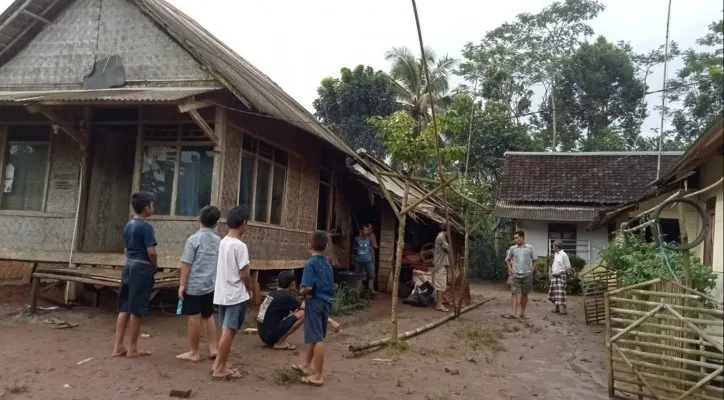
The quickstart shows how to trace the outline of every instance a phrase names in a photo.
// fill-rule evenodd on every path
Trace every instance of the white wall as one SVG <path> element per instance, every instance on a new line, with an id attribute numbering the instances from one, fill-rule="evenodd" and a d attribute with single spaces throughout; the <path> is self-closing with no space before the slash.
<path id="1" fill-rule="evenodd" d="M 517 220 L 517 228 L 524 231 L 526 235 L 526 242 L 534 247 L 539 257 L 544 257 L 548 255 L 548 224 L 555 223 L 567 224 L 569 222 L 551 221 L 525 220 Z M 583 223 L 577 223 L 577 240 L 588 240 L 591 248 L 590 255 L 590 264 L 595 265 L 600 264 L 599 249 L 608 243 L 608 236 L 606 226 L 595 231 L 589 232 L 585 229 L 589 223 Z M 586 258 L 584 254 L 579 255 Z"/>

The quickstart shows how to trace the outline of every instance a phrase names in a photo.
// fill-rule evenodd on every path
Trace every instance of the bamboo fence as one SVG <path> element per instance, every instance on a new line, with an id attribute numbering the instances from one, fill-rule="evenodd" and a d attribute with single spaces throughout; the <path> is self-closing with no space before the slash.
<path id="1" fill-rule="evenodd" d="M 581 279 L 582 291 L 584 299 L 584 305 L 585 321 L 587 325 L 592 323 L 599 324 L 605 322 L 605 308 L 604 293 L 608 291 L 618 289 L 619 284 L 619 280 L 616 272 L 604 266 L 598 266 L 587 271 L 581 274 Z"/>
<path id="2" fill-rule="evenodd" d="M 605 293 L 606 357 L 609 397 L 613 399 L 631 398 L 664 400 L 685 399 L 720 400 L 724 397 L 724 350 L 722 346 L 724 333 L 724 306 L 720 301 L 671 281 L 661 278 Z"/>

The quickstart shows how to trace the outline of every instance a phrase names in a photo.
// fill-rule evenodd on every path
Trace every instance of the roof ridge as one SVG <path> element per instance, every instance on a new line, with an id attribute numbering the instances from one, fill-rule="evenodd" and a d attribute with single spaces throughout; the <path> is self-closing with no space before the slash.
<path id="1" fill-rule="evenodd" d="M 633 156 L 658 156 L 660 152 L 654 151 L 606 151 L 584 152 L 534 152 L 512 151 L 508 151 L 504 153 L 505 156 L 512 155 L 541 156 Z M 675 156 L 684 154 L 684 151 L 662 151 L 660 155 L 669 156 Z"/>

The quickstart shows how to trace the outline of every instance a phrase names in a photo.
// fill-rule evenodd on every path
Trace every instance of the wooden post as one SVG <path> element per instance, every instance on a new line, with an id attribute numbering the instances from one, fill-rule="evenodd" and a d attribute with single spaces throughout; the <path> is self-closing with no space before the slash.
<path id="1" fill-rule="evenodd" d="M 259 270 L 253 270 L 252 272 L 253 294 L 253 304 L 257 305 L 261 304 L 261 297 L 259 279 Z"/>
<path id="2" fill-rule="evenodd" d="M 608 293 L 604 293 L 605 313 L 605 320 L 606 352 L 605 359 L 609 396 L 610 399 L 615 399 L 614 379 L 613 375 L 612 344 L 610 341 L 611 337 L 611 330 L 610 301 Z"/>
<path id="3" fill-rule="evenodd" d="M 31 314 L 35 314 L 37 310 L 37 300 L 40 282 L 40 278 L 34 277 L 32 280 L 31 290 L 30 303 L 30 312 Z"/>

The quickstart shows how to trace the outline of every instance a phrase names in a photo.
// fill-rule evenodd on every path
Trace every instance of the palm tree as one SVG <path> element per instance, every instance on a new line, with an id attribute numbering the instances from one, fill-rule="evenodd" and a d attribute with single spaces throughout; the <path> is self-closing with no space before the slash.
<path id="1" fill-rule="evenodd" d="M 449 90 L 449 78 L 457 62 L 458 61 L 446 55 L 438 59 L 434 50 L 425 47 L 425 60 L 430 76 L 429 83 L 422 64 L 423 60 L 407 47 L 394 47 L 385 54 L 385 59 L 391 63 L 390 77 L 396 85 L 398 100 L 407 113 L 422 125 L 431 120 L 430 106 L 432 101 L 438 106 L 443 103 Z"/>

